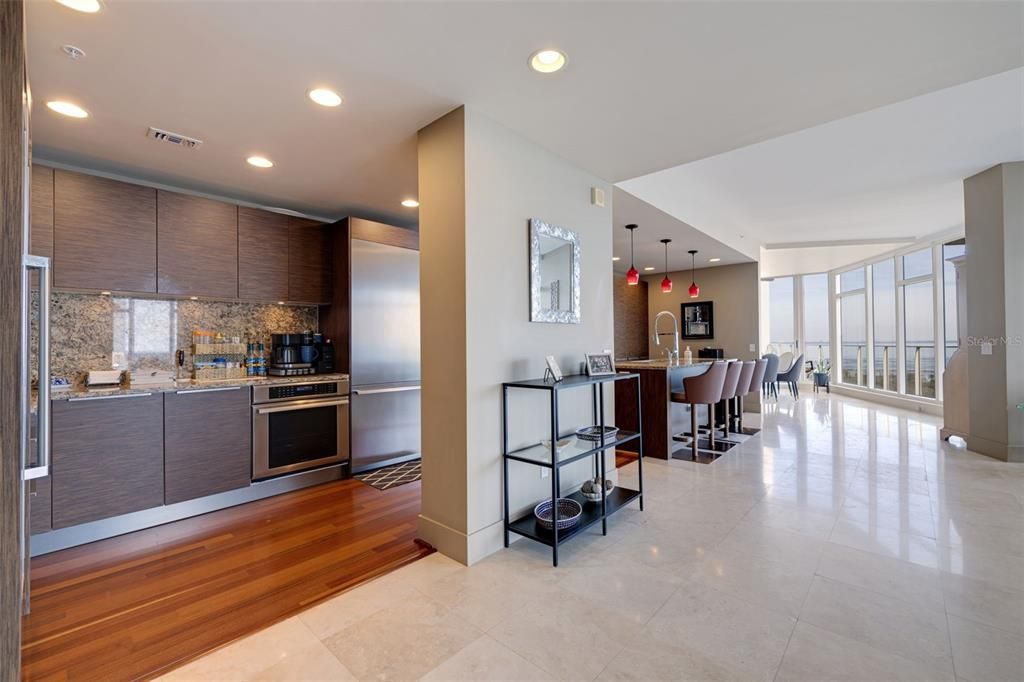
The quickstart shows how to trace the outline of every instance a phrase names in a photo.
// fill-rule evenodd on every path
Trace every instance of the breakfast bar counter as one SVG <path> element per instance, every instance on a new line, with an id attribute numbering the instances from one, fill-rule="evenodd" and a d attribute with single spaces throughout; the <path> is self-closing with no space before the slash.
<path id="1" fill-rule="evenodd" d="M 674 425 L 670 394 L 674 391 L 683 391 L 682 379 L 703 374 L 713 362 L 709 360 L 696 361 L 689 364 L 671 362 L 666 359 L 622 361 L 616 363 L 616 370 L 640 373 L 639 390 L 641 394 L 639 403 L 643 424 L 643 452 L 645 457 L 670 459 L 674 444 L 672 435 L 689 428 L 683 416 L 683 407 L 676 408 L 679 413 Z M 616 382 L 616 426 L 631 431 L 640 431 L 640 417 L 637 413 L 637 382 Z M 626 444 L 619 449 L 634 451 L 634 444 Z"/>

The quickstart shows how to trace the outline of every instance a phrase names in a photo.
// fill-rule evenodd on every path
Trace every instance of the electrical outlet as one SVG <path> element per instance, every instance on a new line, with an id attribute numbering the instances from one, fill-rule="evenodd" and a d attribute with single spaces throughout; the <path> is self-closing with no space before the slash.
<path id="1" fill-rule="evenodd" d="M 980 346 L 981 348 L 981 355 L 993 355 L 993 344 L 990 342 L 982 342 Z"/>
<path id="2" fill-rule="evenodd" d="M 754 344 L 750 344 L 749 347 L 749 351 L 752 352 L 756 352 L 756 345 Z"/>

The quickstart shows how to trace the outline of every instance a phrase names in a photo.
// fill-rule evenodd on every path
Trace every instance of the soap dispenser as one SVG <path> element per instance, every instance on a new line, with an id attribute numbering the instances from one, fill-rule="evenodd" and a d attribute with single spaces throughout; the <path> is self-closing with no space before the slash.
<path id="1" fill-rule="evenodd" d="M 692 365 L 692 353 L 688 345 L 685 349 L 683 358 L 685 365 Z"/>

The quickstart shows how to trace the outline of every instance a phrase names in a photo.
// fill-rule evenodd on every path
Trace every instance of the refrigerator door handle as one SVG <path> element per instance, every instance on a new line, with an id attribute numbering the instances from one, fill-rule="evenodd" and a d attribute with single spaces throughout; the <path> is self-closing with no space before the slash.
<path id="1" fill-rule="evenodd" d="M 417 391 L 421 390 L 421 385 L 412 385 L 410 386 L 402 386 L 371 389 L 356 389 L 352 390 L 352 395 L 369 395 L 389 393 L 394 393 L 410 391 Z"/>
<path id="2" fill-rule="evenodd" d="M 51 286 L 50 259 L 45 257 L 28 255 L 24 257 L 25 270 L 23 277 L 25 296 L 24 304 L 26 312 L 23 332 L 26 342 L 23 346 L 22 366 L 24 370 L 22 377 L 23 398 L 25 405 L 23 437 L 23 479 L 29 480 L 48 476 L 51 462 L 51 445 L 50 441 L 51 423 L 50 338 L 50 302 Z M 36 434 L 36 451 L 33 465 L 31 455 L 31 417 L 32 403 L 29 364 L 29 324 L 28 313 L 31 303 L 31 279 L 29 275 L 31 270 L 39 271 L 39 321 L 37 354 L 38 362 L 38 397 L 37 402 L 38 428 Z"/>

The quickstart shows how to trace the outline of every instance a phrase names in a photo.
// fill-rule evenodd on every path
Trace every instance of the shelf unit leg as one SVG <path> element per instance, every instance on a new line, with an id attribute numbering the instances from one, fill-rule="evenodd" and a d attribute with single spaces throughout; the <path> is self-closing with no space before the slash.
<path id="1" fill-rule="evenodd" d="M 640 436 L 637 440 L 638 444 L 638 462 L 639 500 L 640 511 L 644 511 L 643 476 L 643 429 L 642 420 L 641 401 L 640 378 L 636 377 L 637 387 L 637 425 Z"/>
<path id="2" fill-rule="evenodd" d="M 503 386 L 502 405 L 503 460 L 503 492 L 504 548 L 510 547 L 509 516 L 509 462 L 507 455 L 509 451 L 508 440 L 508 406 L 507 402 L 508 390 L 508 386 Z"/>
<path id="3" fill-rule="evenodd" d="M 602 534 L 607 536 L 607 509 L 605 479 L 606 479 L 606 456 L 607 450 L 602 449 L 598 452 L 600 472 L 602 517 Z M 599 422 L 601 429 L 601 445 L 605 446 L 605 438 L 604 383 L 601 383 L 598 388 L 599 404 Z"/>
<path id="4" fill-rule="evenodd" d="M 551 475 L 552 481 L 552 510 L 553 520 L 552 535 L 553 539 L 552 546 L 552 562 L 554 567 L 558 567 L 558 547 L 559 541 L 558 518 L 558 500 L 560 492 L 559 479 L 559 469 L 557 461 L 558 421 L 558 412 L 557 391 L 551 390 L 551 412 L 550 416 L 551 432 L 551 445 L 550 452 L 552 467 Z"/>

